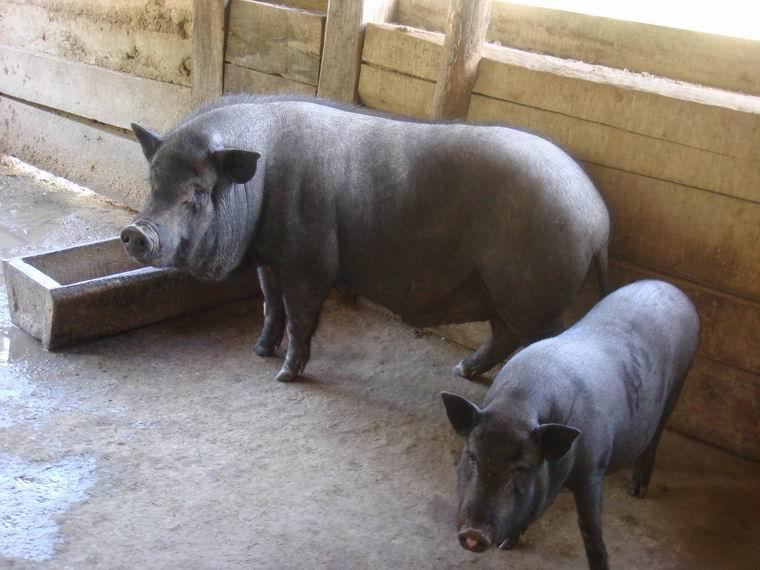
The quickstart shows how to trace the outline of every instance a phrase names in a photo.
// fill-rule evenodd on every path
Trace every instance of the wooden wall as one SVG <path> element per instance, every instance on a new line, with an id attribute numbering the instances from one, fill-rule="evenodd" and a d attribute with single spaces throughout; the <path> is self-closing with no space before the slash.
<path id="1" fill-rule="evenodd" d="M 492 44 L 485 44 L 467 109 L 468 120 L 513 124 L 552 139 L 578 158 L 598 185 L 613 215 L 611 274 L 615 287 L 642 277 L 664 278 L 683 288 L 697 304 L 704 324 L 700 354 L 672 423 L 675 429 L 749 457 L 760 459 L 760 171 L 760 85 L 754 64 L 760 59 L 760 43 L 523 7 L 494 2 L 486 37 Z M 127 128 L 132 120 L 164 131 L 200 97 L 192 78 L 193 63 L 219 78 L 224 91 L 319 93 L 350 99 L 357 90 L 361 103 L 374 108 L 417 117 L 432 117 L 446 24 L 446 2 L 435 0 L 377 0 L 371 10 L 360 0 L 229 1 L 225 35 L 198 21 L 193 31 L 193 0 L 0 0 L 0 152 L 8 152 L 136 208 L 147 192 L 143 159 Z M 470 345 L 484 334 L 478 327 L 445 332 Z M 196 52 L 199 38 L 221 44 Z M 223 9 L 222 0 L 209 0 L 203 9 Z M 202 61 L 203 54 L 220 54 L 217 63 Z M 349 84 L 358 68 L 358 85 Z"/>

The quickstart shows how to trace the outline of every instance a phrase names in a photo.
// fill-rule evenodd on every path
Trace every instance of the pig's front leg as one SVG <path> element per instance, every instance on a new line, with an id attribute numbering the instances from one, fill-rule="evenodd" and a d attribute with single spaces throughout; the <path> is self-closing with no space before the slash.
<path id="1" fill-rule="evenodd" d="M 276 377 L 276 381 L 288 382 L 293 380 L 302 373 L 310 357 L 310 351 L 311 339 L 316 329 L 322 305 L 329 291 L 329 286 L 323 287 L 303 283 L 290 287 L 283 285 L 284 297 L 284 303 L 287 316 L 288 346 L 285 361 L 280 371 Z"/>
<path id="2" fill-rule="evenodd" d="M 275 276 L 269 268 L 262 266 L 257 271 L 264 298 L 264 311 L 265 317 L 260 336 L 254 350 L 257 355 L 264 357 L 272 357 L 276 348 L 281 342 L 284 335 L 286 320 L 286 316 L 282 290 Z"/>
<path id="3" fill-rule="evenodd" d="M 590 570 L 608 570 L 608 557 L 602 534 L 601 514 L 602 508 L 602 485 L 603 473 L 590 478 L 579 486 L 573 489 L 576 505 L 579 526 L 583 539 Z"/>

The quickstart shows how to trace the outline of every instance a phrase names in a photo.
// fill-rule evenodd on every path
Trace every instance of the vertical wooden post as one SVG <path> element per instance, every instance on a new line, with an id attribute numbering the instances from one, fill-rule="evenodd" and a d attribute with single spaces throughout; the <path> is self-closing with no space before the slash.
<path id="1" fill-rule="evenodd" d="M 193 106 L 221 96 L 223 92 L 225 29 L 225 20 L 226 6 L 229 0 L 193 0 L 192 64 L 192 96 Z"/>
<path id="2" fill-rule="evenodd" d="M 396 0 L 329 0 L 328 5 L 319 81 L 317 93 L 319 96 L 352 103 L 357 100 L 357 92 L 365 25 L 367 21 L 384 21 L 390 18 L 395 8 Z"/>
<path id="3" fill-rule="evenodd" d="M 466 117 L 481 55 L 481 51 L 490 18 L 492 0 L 449 0 L 449 8 L 443 52 L 433 103 L 433 117 L 443 119 L 462 118 Z"/>

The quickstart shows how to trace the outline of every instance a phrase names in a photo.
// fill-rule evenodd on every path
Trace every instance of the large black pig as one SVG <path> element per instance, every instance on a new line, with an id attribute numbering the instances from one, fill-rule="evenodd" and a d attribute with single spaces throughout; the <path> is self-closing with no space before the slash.
<path id="1" fill-rule="evenodd" d="M 591 569 L 606 569 L 608 564 L 601 523 L 602 481 L 605 475 L 634 464 L 630 494 L 642 498 L 647 490 L 661 433 L 674 406 L 697 349 L 700 323 L 694 306 L 680 290 L 662 281 L 639 281 L 610 294 L 592 309 L 585 317 L 561 335 L 535 343 L 515 355 L 496 376 L 482 407 L 454 394 L 443 393 L 447 415 L 456 431 L 467 438 L 459 463 L 459 539 L 462 546 L 478 553 L 492 546 L 511 548 L 526 527 L 548 509 L 564 485 L 574 493 L 579 524 Z"/>
<path id="2" fill-rule="evenodd" d="M 265 320 L 255 353 L 271 357 L 287 329 L 289 341 L 285 361 L 276 379 L 288 382 L 304 370 L 323 301 L 333 286 L 382 304 L 415 326 L 490 320 L 492 338 L 455 368 L 466 379 L 491 368 L 521 345 L 559 332 L 563 310 L 573 301 L 593 261 L 605 288 L 609 221 L 604 203 L 586 174 L 565 152 L 542 138 L 506 127 L 415 121 L 349 108 L 314 98 L 231 96 L 195 110 L 164 136 L 132 125 L 150 166 L 151 193 L 135 221 L 121 233 L 129 254 L 147 264 L 184 268 L 200 278 L 222 279 L 242 263 L 257 263 L 265 301 Z"/>

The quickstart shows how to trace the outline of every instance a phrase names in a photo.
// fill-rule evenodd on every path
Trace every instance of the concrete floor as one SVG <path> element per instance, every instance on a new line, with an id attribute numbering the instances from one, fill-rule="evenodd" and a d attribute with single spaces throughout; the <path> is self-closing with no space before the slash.
<path id="1" fill-rule="evenodd" d="M 487 386 L 462 381 L 449 372 L 466 350 L 429 334 L 421 336 L 392 318 L 330 299 L 315 341 L 306 381 L 285 385 L 272 381 L 280 361 L 255 357 L 252 349 L 261 321 L 260 301 L 241 302 L 51 354 L 10 323 L 4 288 L 0 290 L 0 568 L 464 568 L 586 568 L 571 496 L 567 492 L 527 534 L 517 550 L 476 555 L 460 549 L 455 537 L 455 462 L 461 443 L 448 426 L 438 394 L 444 388 L 480 400 Z M 616 568 L 760 568 L 760 466 L 670 432 L 664 436 L 649 496 L 641 501 L 626 495 L 627 472 L 608 477 L 604 525 L 611 560 Z M 11 176 L 0 173 L 0 256 L 9 257 L 113 235 L 132 215 L 89 196 L 71 194 L 19 175 Z"/>

